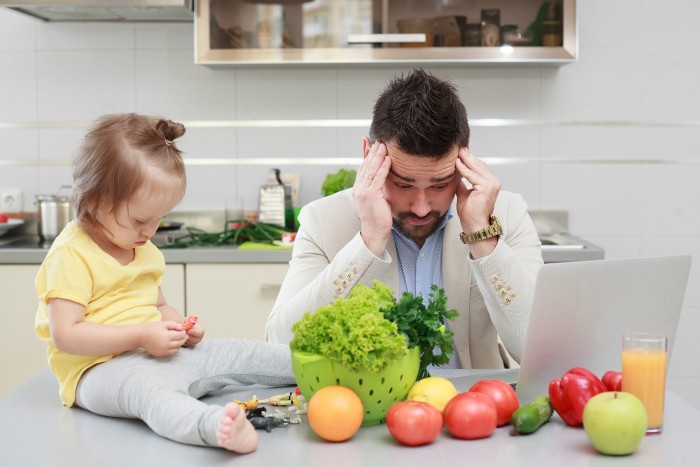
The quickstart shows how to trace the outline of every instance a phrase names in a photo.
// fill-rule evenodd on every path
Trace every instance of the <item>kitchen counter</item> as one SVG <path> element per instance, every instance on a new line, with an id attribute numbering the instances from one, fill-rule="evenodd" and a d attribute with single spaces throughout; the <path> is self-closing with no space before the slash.
<path id="1" fill-rule="evenodd" d="M 162 248 L 166 263 L 173 264 L 182 263 L 186 264 L 199 263 L 288 263 L 291 258 L 291 249 L 267 250 L 245 250 L 234 247 L 194 247 L 192 248 Z M 568 243 L 554 244 L 543 244 L 542 249 L 544 263 L 604 259 L 604 249 L 573 236 L 567 236 Z M 40 264 L 49 249 L 39 246 L 37 238 L 28 240 L 0 247 L 0 264 Z M 561 236 L 550 241 L 563 241 Z M 549 237 L 542 240 L 548 241 Z"/>
<path id="2" fill-rule="evenodd" d="M 530 213 L 541 240 L 544 263 L 592 260 L 604 259 L 604 249 L 568 232 L 568 213 L 564 211 L 531 211 Z M 231 246 L 220 247 L 162 248 L 167 264 L 219 263 L 288 263 L 291 258 L 291 249 L 265 250 L 246 250 Z M 29 218 L 23 227 L 0 238 L 0 264 L 41 264 L 49 248 L 42 247 L 36 234 L 36 221 Z M 182 211 L 173 213 L 169 216 L 168 220 L 195 227 L 208 232 L 217 232 L 224 223 L 223 212 L 213 211 Z M 173 243 L 174 239 L 188 233 L 184 226 L 179 230 L 158 232 L 151 240 L 159 247 Z"/>
<path id="3" fill-rule="evenodd" d="M 498 428 L 490 438 L 469 441 L 454 439 L 445 431 L 430 445 L 412 448 L 399 445 L 390 436 L 384 425 L 362 428 L 351 440 L 341 443 L 324 442 L 313 433 L 302 415 L 302 424 L 277 428 L 269 432 L 259 431 L 260 439 L 258 450 L 245 456 L 239 456 L 220 449 L 186 446 L 159 437 L 140 421 L 101 417 L 79 409 L 62 407 L 57 394 L 58 386 L 52 374 L 45 370 L 0 401 L 0 456 L 3 465 L 40 467 L 49 466 L 142 466 L 167 465 L 171 467 L 201 465 L 219 465 L 274 466 L 278 465 L 324 467 L 401 465 L 406 466 L 447 465 L 497 465 L 501 467 L 519 465 L 560 466 L 662 466 L 697 465 L 700 458 L 700 425 L 696 422 L 700 417 L 700 411 L 671 392 L 667 392 L 664 431 L 660 436 L 646 436 L 635 454 L 621 457 L 610 457 L 597 454 L 589 442 L 583 429 L 567 427 L 556 415 L 533 435 L 517 436 L 509 426 Z M 232 387 L 205 398 L 206 403 L 223 404 L 234 399 L 246 399 L 254 395 L 261 397 L 286 392 L 288 388 Z M 443 370 L 439 374 L 450 377 L 480 372 L 476 370 Z M 454 381 L 459 391 L 468 390 L 466 381 Z"/>
<path id="4" fill-rule="evenodd" d="M 267 250 L 246 250 L 235 247 L 194 247 L 190 248 L 162 248 L 166 263 L 173 264 L 183 263 L 187 264 L 198 263 L 288 263 L 291 258 L 291 249 Z M 38 245 L 38 241 L 32 241 L 0 247 L 0 264 L 40 264 L 49 250 Z"/>

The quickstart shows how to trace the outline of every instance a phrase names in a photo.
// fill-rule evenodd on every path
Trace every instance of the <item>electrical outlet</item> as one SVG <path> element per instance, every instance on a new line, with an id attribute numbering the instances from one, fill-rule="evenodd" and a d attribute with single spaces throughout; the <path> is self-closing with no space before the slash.
<path id="1" fill-rule="evenodd" d="M 9 188 L 0 188 L 0 212 L 10 213 L 11 212 L 18 212 L 22 211 L 22 194 L 21 190 L 17 189 Z"/>

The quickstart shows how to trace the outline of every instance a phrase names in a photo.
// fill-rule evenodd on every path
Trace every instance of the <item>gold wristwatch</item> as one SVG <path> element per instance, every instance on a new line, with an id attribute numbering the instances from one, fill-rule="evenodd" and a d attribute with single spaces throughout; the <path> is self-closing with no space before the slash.
<path id="1" fill-rule="evenodd" d="M 464 244 L 471 244 L 490 238 L 502 235 L 502 228 L 496 216 L 492 215 L 490 217 L 491 221 L 491 225 L 487 228 L 471 233 L 467 234 L 463 232 L 459 235 L 461 240 Z"/>

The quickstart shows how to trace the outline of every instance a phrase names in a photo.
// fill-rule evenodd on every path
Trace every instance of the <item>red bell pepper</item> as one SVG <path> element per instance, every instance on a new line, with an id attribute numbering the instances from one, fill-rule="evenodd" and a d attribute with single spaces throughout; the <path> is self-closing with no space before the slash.
<path id="1" fill-rule="evenodd" d="M 577 367 L 571 369 L 564 374 L 561 379 L 551 381 L 549 387 L 550 403 L 565 423 L 570 426 L 578 426 L 582 425 L 582 417 L 584 408 L 589 399 L 595 395 L 602 392 L 607 392 L 606 388 L 597 376 L 585 368 Z"/>
<path id="2" fill-rule="evenodd" d="M 606 372 L 601 379 L 601 381 L 607 389 L 609 391 L 614 391 L 618 392 L 622 391 L 622 373 L 618 371 L 611 371 Z"/>

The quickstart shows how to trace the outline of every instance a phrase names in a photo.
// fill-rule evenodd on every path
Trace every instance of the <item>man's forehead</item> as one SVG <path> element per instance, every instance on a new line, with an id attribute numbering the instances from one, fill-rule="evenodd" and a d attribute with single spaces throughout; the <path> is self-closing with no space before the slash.
<path id="1" fill-rule="evenodd" d="M 388 147 L 388 154 L 392 162 L 390 171 L 394 176 L 407 181 L 413 181 L 419 179 L 428 179 L 432 181 L 442 181 L 449 180 L 456 173 L 455 162 L 458 156 L 459 148 L 455 147 L 449 154 L 441 158 L 435 158 L 411 155 L 404 153 L 397 149 Z"/>

